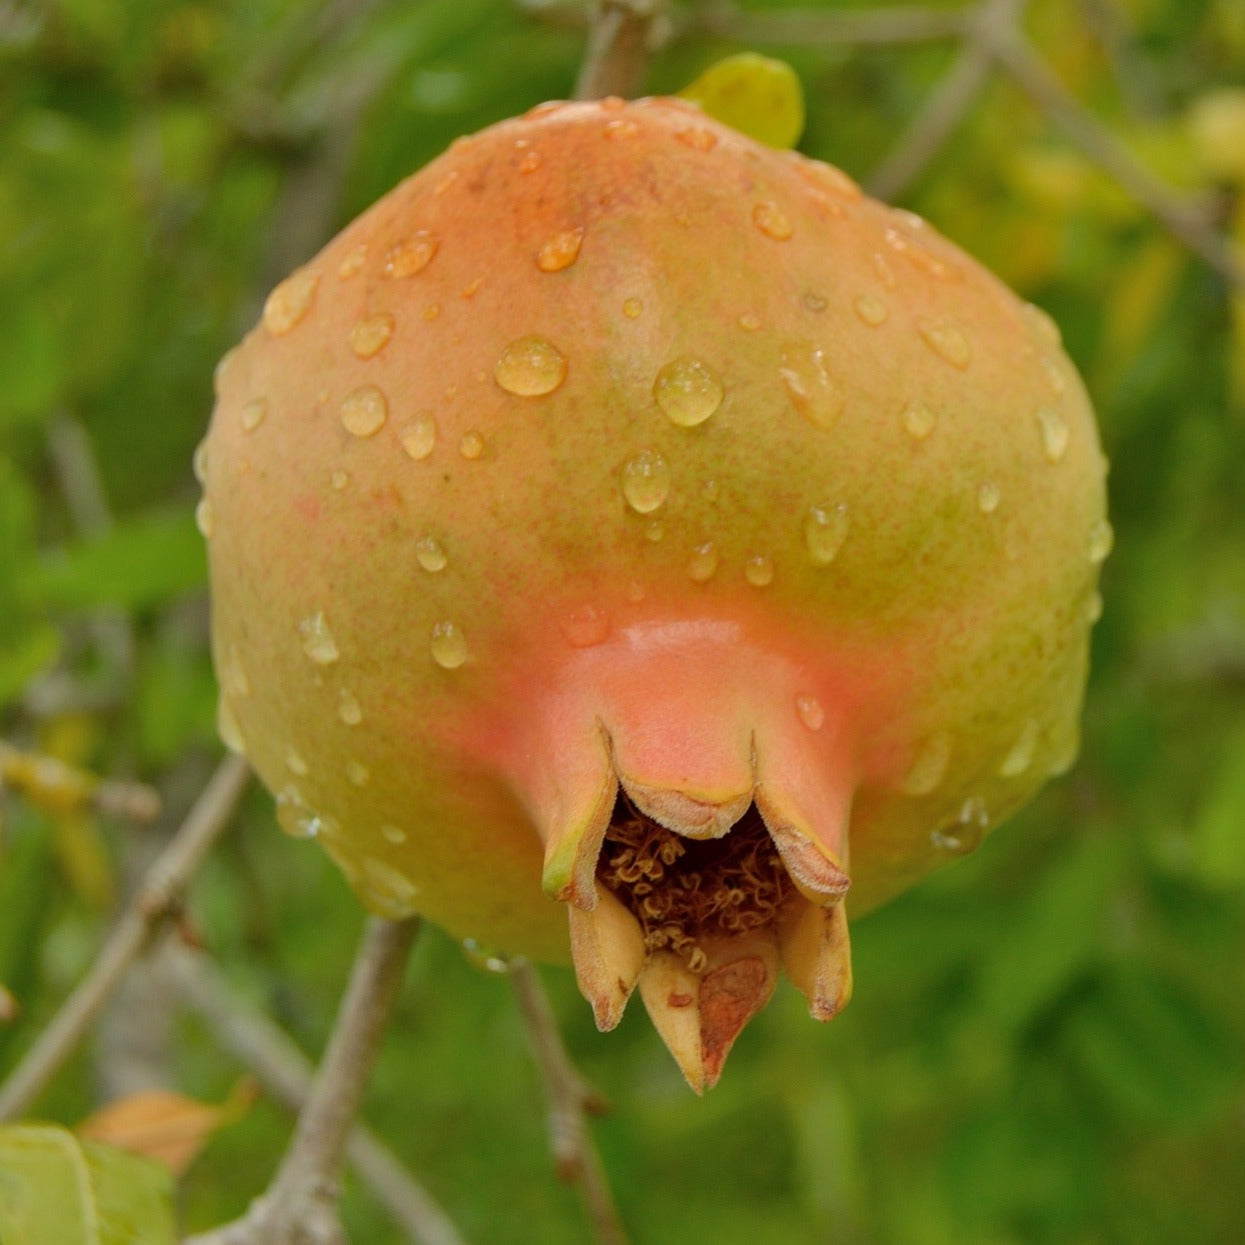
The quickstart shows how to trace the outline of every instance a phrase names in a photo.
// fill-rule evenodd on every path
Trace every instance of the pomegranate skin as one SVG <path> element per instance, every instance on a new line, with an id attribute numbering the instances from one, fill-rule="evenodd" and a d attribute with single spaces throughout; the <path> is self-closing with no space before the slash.
<path id="1" fill-rule="evenodd" d="M 464 140 L 391 192 L 272 293 L 261 321 L 218 368 L 217 403 L 201 459 L 223 736 L 254 763 L 290 833 L 319 838 L 369 908 L 391 917 L 420 912 L 461 938 L 550 961 L 599 954 L 575 911 L 598 911 L 595 852 L 621 790 L 649 818 L 691 838 L 721 836 L 755 803 L 799 889 L 819 911 L 864 912 L 967 849 L 1074 757 L 1099 564 L 1109 548 L 1102 455 L 1088 400 L 1050 322 L 916 217 L 869 200 L 837 169 L 758 145 L 677 100 L 548 105 Z M 817 1015 L 838 1010 L 847 986 L 818 986 L 808 965 L 794 973 Z M 581 982 L 605 1024 L 622 1005 L 581 965 Z M 814 932 L 779 939 L 798 960 Z"/>

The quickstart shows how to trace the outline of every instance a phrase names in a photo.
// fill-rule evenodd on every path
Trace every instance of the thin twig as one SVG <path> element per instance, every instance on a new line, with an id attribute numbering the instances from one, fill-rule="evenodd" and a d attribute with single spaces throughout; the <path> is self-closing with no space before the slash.
<path id="1" fill-rule="evenodd" d="M 894 148 L 866 180 L 869 191 L 881 199 L 895 199 L 916 181 L 942 150 L 954 131 L 968 114 L 991 76 L 994 57 L 992 45 L 996 31 L 1012 29 L 1018 19 L 1024 0 L 984 0 L 968 25 L 964 41 L 951 67 L 923 103 L 909 128 Z"/>
<path id="2" fill-rule="evenodd" d="M 258 1077 L 270 1094 L 289 1109 L 298 1113 L 304 1108 L 314 1077 L 314 1065 L 286 1032 L 238 994 L 204 954 L 179 946 L 171 957 L 170 972 L 172 985 L 211 1031 L 218 1044 Z M 363 1124 L 353 1126 L 345 1149 L 348 1161 L 413 1242 L 423 1245 L 464 1245 L 463 1239 L 445 1211 L 375 1134 Z"/>
<path id="3" fill-rule="evenodd" d="M 188 1240 L 187 1245 L 347 1245 L 338 1215 L 339 1173 L 362 1097 L 377 1057 L 419 923 L 417 919 L 402 921 L 369 918 L 361 947 L 329 1041 L 289 1147 L 267 1192 L 254 1202 L 244 1218 Z"/>
<path id="4" fill-rule="evenodd" d="M 101 778 L 89 771 L 44 754 L 22 750 L 0 738 L 0 782 L 10 790 L 21 793 L 33 804 L 54 812 L 69 812 L 86 808 L 141 823 L 151 822 L 159 816 L 162 806 L 160 793 L 146 784 Z"/>
<path id="5" fill-rule="evenodd" d="M 186 885 L 230 821 L 248 781 L 250 772 L 244 760 L 230 755 L 219 766 L 172 840 L 164 849 L 84 977 L 0 1089 L 0 1120 L 15 1118 L 30 1105 L 76 1047 L 134 963 L 168 919 L 177 914 Z"/>
<path id="6" fill-rule="evenodd" d="M 590 24 L 588 41 L 575 87 L 574 98 L 584 100 L 612 96 L 629 97 L 635 95 L 641 87 L 651 53 L 654 31 L 665 10 L 665 0 L 599 0 Z"/>
<path id="7" fill-rule="evenodd" d="M 598 1153 L 587 1124 L 586 1114 L 602 1114 L 607 1107 L 603 1099 L 582 1077 L 570 1059 L 539 976 L 528 960 L 514 959 L 510 966 L 510 975 L 534 1055 L 541 1070 L 548 1098 L 550 1142 L 559 1179 L 579 1184 L 596 1240 L 602 1245 L 625 1245 L 627 1238 Z"/>
<path id="8" fill-rule="evenodd" d="M 1076 100 L 1044 61 L 1018 32 L 1013 30 L 997 38 L 992 49 L 997 62 L 1048 118 L 1061 128 L 1082 153 L 1112 177 L 1175 236 L 1217 272 L 1238 287 L 1245 288 L 1245 257 L 1240 249 L 1208 225 L 1200 211 L 1135 159 L 1113 133 Z"/>

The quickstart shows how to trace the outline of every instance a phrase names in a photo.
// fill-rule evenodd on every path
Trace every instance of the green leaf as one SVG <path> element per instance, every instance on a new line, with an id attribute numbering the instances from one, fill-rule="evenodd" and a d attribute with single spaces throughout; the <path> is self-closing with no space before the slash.
<path id="1" fill-rule="evenodd" d="M 171 1198 L 171 1180 L 167 1172 L 157 1164 L 97 1143 L 81 1142 L 70 1131 L 56 1126 L 35 1124 L 0 1127 L 0 1240 L 6 1245 L 175 1245 L 176 1235 Z"/>
<path id="2" fill-rule="evenodd" d="M 179 511 L 142 516 L 119 525 L 105 537 L 75 545 L 45 558 L 36 568 L 35 579 L 38 591 L 49 608 L 69 610 L 111 605 L 126 609 L 142 609 L 165 602 L 172 597 L 204 585 L 206 577 L 203 543 L 188 512 Z"/>
<path id="3" fill-rule="evenodd" d="M 743 53 L 717 61 L 678 94 L 699 104 L 708 115 L 759 141 L 781 150 L 796 146 L 804 127 L 805 111 L 802 86 L 794 70 L 784 62 L 752 53 Z"/>

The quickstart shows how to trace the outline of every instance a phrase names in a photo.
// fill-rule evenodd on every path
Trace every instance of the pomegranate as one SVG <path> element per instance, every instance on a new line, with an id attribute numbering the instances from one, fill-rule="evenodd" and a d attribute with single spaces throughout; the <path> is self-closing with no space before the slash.
<path id="1" fill-rule="evenodd" d="M 635 987 L 691 1086 L 713 1085 L 734 1039 L 786 972 L 819 1020 L 835 1015 L 852 991 L 847 913 L 862 914 L 977 842 L 1074 758 L 1099 564 L 1109 549 L 1102 457 L 1087 397 L 1052 324 L 918 218 L 871 200 L 835 168 L 757 144 L 675 99 L 545 105 L 462 141 L 376 204 L 270 294 L 261 321 L 217 369 L 218 403 L 200 457 L 223 734 L 275 792 L 281 826 L 323 844 L 371 910 L 394 917 L 420 912 L 461 938 L 547 961 L 570 959 L 602 1030 L 616 1025 Z"/>

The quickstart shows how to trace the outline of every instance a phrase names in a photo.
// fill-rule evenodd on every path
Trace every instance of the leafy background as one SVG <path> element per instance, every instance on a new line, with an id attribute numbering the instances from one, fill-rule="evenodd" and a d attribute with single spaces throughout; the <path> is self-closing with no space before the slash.
<path id="1" fill-rule="evenodd" d="M 567 972 L 545 974 L 574 1056 L 615 1105 L 596 1133 L 628 1226 L 638 1242 L 824 1242 L 885 1245 L 1240 1242 L 1245 1135 L 1245 369 L 1243 301 L 1092 164 L 1012 84 L 995 78 L 903 199 L 1055 316 L 1095 398 L 1108 455 L 1116 549 L 1106 566 L 1080 762 L 977 853 L 855 927 L 856 999 L 831 1027 L 813 1026 L 788 989 L 742 1037 L 721 1087 L 695 1102 L 636 1006 L 613 1036 L 598 1036 Z M 210 412 L 212 364 L 255 317 L 263 292 L 356 212 L 463 133 L 571 90 L 584 39 L 576 8 L 523 11 L 504 0 L 45 0 L 0 0 L 0 729 L 13 742 L 161 787 L 175 820 L 218 756 L 191 454 Z M 542 1092 L 507 984 L 433 929 L 422 937 L 366 1113 L 475 1241 L 574 1243 L 588 1233 L 574 1192 L 556 1184 L 545 1140 Z M 1047 62 L 1137 158 L 1245 239 L 1245 8 L 1233 0 L 1032 0 L 1025 26 Z M 276 833 L 269 800 L 253 792 L 235 829 L 192 888 L 188 920 L 233 982 L 313 1051 L 324 1041 L 362 918 L 323 856 Z M 90 960 L 154 832 L 0 796 L 0 981 L 23 1003 L 20 1018 L 0 1029 L 0 1073 L 14 1063 Z M 751 41 L 799 70 L 811 113 L 802 148 L 864 178 L 910 123 L 955 54 L 947 42 L 865 48 Z M 235 1214 L 264 1186 L 288 1135 L 289 1117 L 265 1100 L 213 1139 L 180 1186 L 184 1224 L 200 1228 Z M 224 1099 L 239 1072 L 198 1024 L 178 1017 L 159 1054 L 167 1081 L 204 1099 Z M 675 90 L 739 44 L 707 30 L 701 5 L 687 4 L 645 87 Z M 93 1109 L 116 1047 L 107 1026 L 37 1104 L 39 1117 L 73 1123 Z M 344 1210 L 354 1240 L 386 1245 L 399 1237 L 367 1190 L 350 1183 Z"/>

